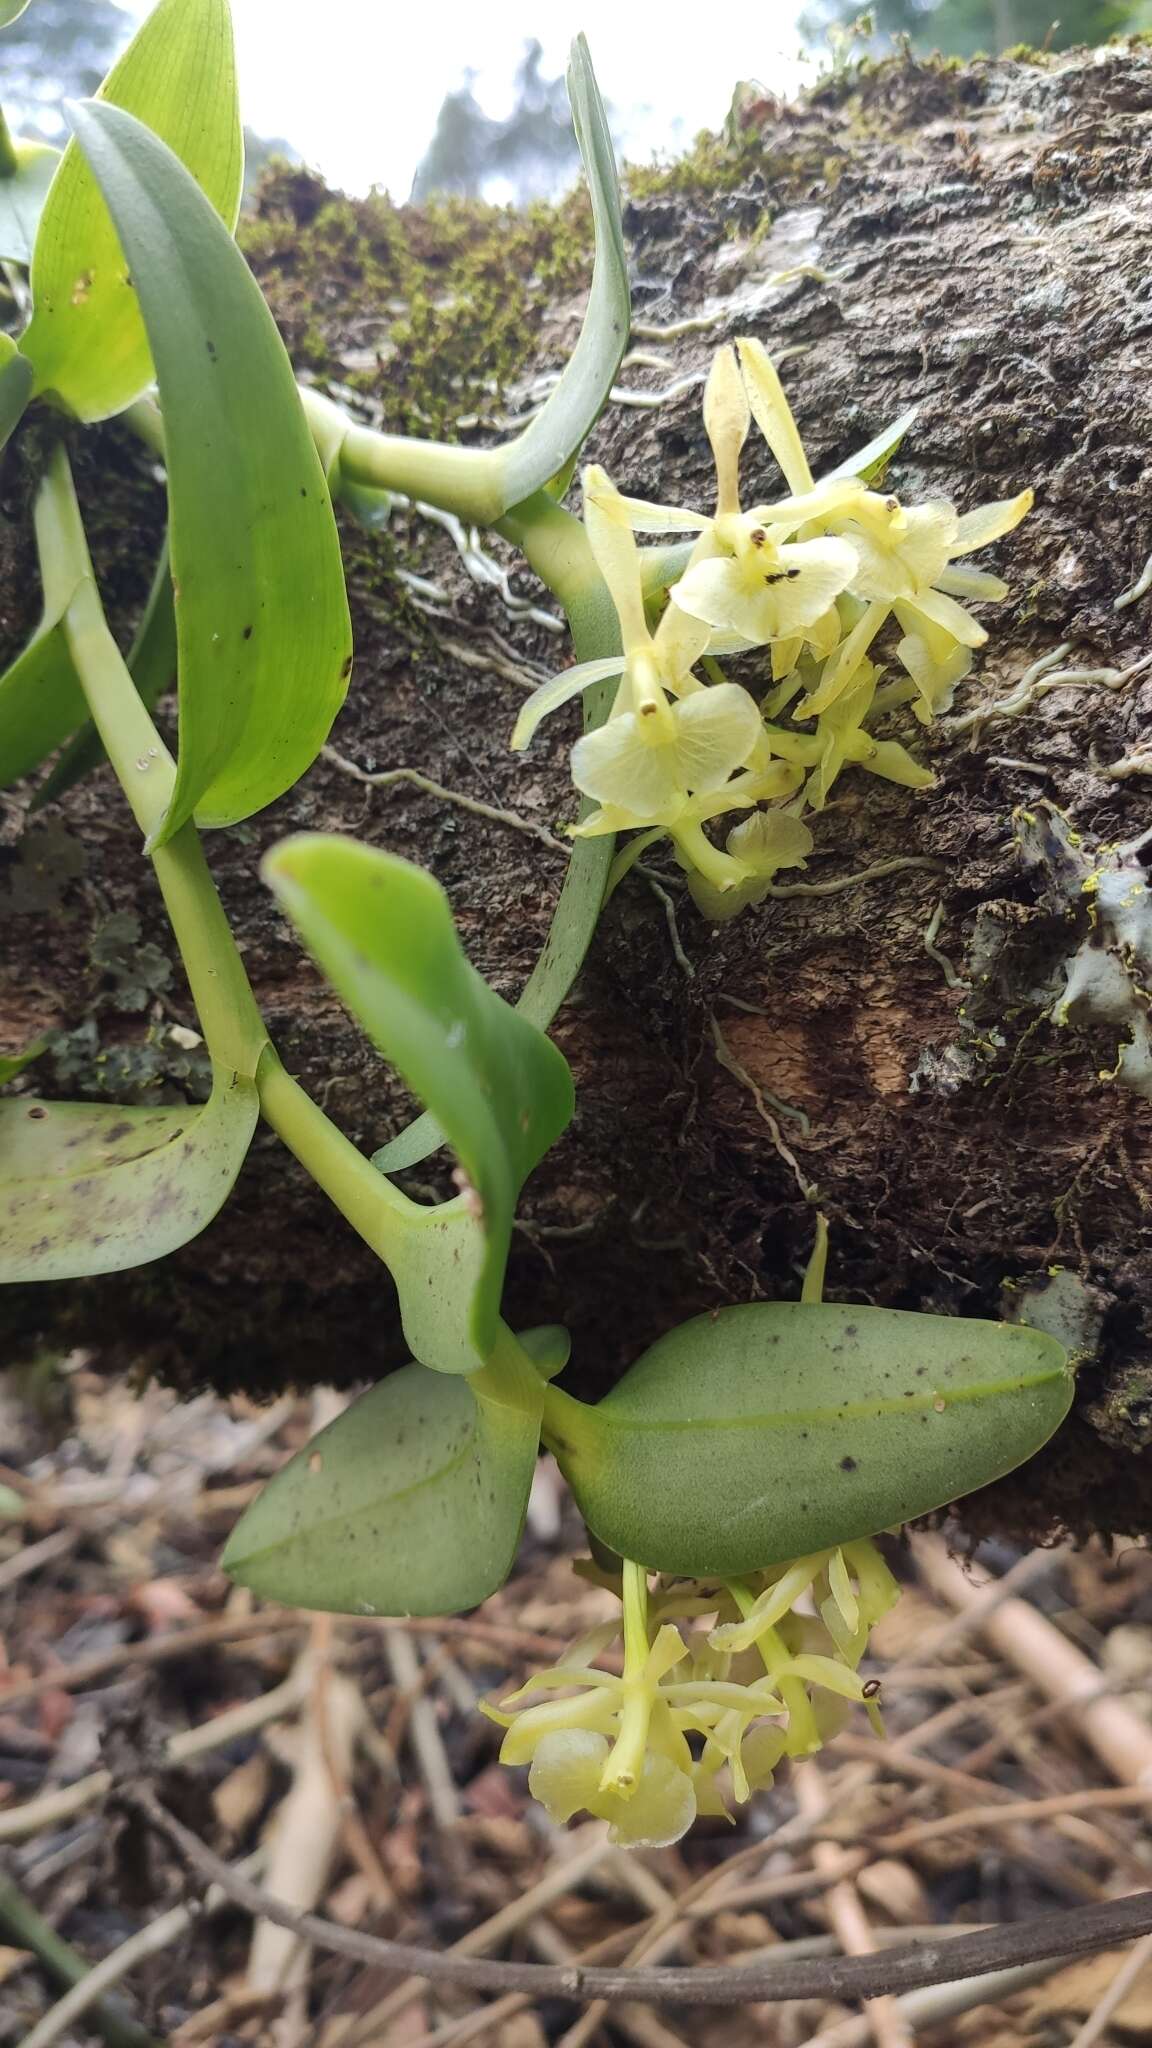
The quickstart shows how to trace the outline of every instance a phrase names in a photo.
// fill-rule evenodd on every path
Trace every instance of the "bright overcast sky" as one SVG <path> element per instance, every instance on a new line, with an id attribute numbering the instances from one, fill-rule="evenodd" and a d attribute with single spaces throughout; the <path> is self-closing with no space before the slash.
<path id="1" fill-rule="evenodd" d="M 612 107 L 618 143 L 630 158 L 641 161 L 682 148 L 701 128 L 721 125 L 736 80 L 754 76 L 778 91 L 792 91 L 800 76 L 799 41 L 790 0 L 751 7 L 712 5 L 700 15 L 684 0 L 684 33 L 673 28 L 670 12 L 626 0 L 493 0 L 482 7 L 459 0 L 406 0 L 233 0 L 244 118 L 259 134 L 284 136 L 333 184 L 360 193 L 376 182 L 402 201 L 433 129 L 441 101 L 474 70 L 474 92 L 488 111 L 498 116 L 509 111 L 511 83 L 526 41 L 536 35 L 544 45 L 544 74 L 561 72 L 569 39 L 582 28 L 588 36 L 602 91 Z M 147 14 L 151 0 L 119 0 L 135 16 Z"/>

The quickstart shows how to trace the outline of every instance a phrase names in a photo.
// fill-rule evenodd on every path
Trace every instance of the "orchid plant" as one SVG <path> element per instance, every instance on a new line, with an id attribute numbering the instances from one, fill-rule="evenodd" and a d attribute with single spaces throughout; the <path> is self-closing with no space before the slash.
<path id="1" fill-rule="evenodd" d="M 596 253 L 587 320 L 557 389 L 524 433 L 504 447 L 465 450 L 377 434 L 295 379 L 272 318 L 233 241 L 243 159 L 227 0 L 160 0 L 96 98 L 71 110 L 73 137 L 59 161 L 20 141 L 0 150 L 0 255 L 26 275 L 27 325 L 0 340 L 0 431 L 9 439 L 32 409 L 33 519 L 45 608 L 37 633 L 0 679 L 0 782 L 14 785 L 57 757 L 33 801 L 52 801 L 105 754 L 135 819 L 182 958 L 214 1078 L 207 1102 L 150 1109 L 37 1098 L 24 1056 L 8 1064 L 0 1107 L 0 1279 L 32 1283 L 108 1273 L 160 1258 L 203 1230 L 229 1194 L 260 1118 L 277 1133 L 390 1273 L 412 1362 L 367 1392 L 280 1473 L 238 1523 L 223 1560 L 235 1577 L 268 1597 L 329 1611 L 437 1615 L 476 1605 L 511 1571 L 540 1444 L 556 1455 L 622 1605 L 623 1675 L 596 1668 L 615 1631 L 597 1634 L 493 1713 L 551 1813 L 602 1812 L 623 1841 L 666 1841 L 767 1782 L 780 1757 L 808 1754 L 853 1704 L 876 1708 L 860 1666 L 870 1629 L 896 1592 L 872 1538 L 1009 1470 L 1042 1444 L 1068 1411 L 1073 1381 L 1064 1347 L 1036 1330 L 823 1302 L 823 1227 L 801 1301 L 728 1306 L 664 1334 L 596 1407 L 555 1384 L 569 1356 L 563 1328 L 509 1329 L 500 1307 L 519 1190 L 573 1115 L 572 1077 L 545 1029 L 578 973 L 604 897 L 616 829 L 667 835 L 707 909 L 748 902 L 812 844 L 808 824 L 849 762 L 917 787 L 927 776 L 869 723 L 904 701 L 929 720 L 984 633 L 956 599 L 1003 594 L 995 580 L 950 565 L 1022 517 L 1028 497 L 961 517 L 942 504 L 906 508 L 871 488 L 903 423 L 836 475 L 815 484 L 773 369 L 756 342 L 718 352 L 704 402 L 718 477 L 714 515 L 629 498 L 588 467 L 581 523 L 561 499 L 617 371 L 630 321 L 618 192 L 605 118 L 582 41 L 568 79 L 595 219 Z M 270 1037 L 204 856 L 202 834 L 233 829 L 291 788 L 317 757 L 348 688 L 353 655 L 334 499 L 361 511 L 402 490 L 513 540 L 566 608 L 578 663 L 527 704 L 514 743 L 575 695 L 585 708 L 572 774 L 586 800 L 546 954 L 513 1010 L 466 961 L 441 887 L 412 864 L 341 836 L 303 834 L 274 849 L 262 872 L 286 917 L 372 1042 L 426 1106 L 420 1121 L 367 1159 L 285 1070 Z M 125 655 L 108 627 L 68 462 L 69 436 L 116 415 L 164 458 L 170 530 L 134 645 Z M 792 495 L 744 512 L 737 469 L 751 417 L 760 424 Z M 445 1143 L 456 1158 L 454 1199 L 424 1206 L 389 1177 Z M 716 664 L 767 647 L 775 684 L 762 706 Z M 908 681 L 880 686 L 872 649 L 891 612 Z M 635 533 L 695 532 L 690 550 L 639 549 Z M 153 712 L 176 681 L 174 745 Z M 722 849 L 709 831 L 737 811 Z"/>
<path id="2" fill-rule="evenodd" d="M 1032 490 L 962 515 L 943 499 L 912 506 L 870 487 L 910 423 L 903 419 L 852 474 L 837 472 L 817 484 L 777 373 L 759 341 L 747 337 L 717 350 L 704 391 L 704 424 L 714 457 L 717 487 L 714 514 L 622 496 L 599 466 L 584 471 L 584 527 L 619 617 L 624 659 L 584 663 L 534 692 L 517 722 L 511 744 L 525 748 L 542 718 L 588 687 L 621 677 L 608 721 L 572 749 L 572 781 L 599 807 L 573 830 L 586 837 L 640 828 L 646 846 L 667 834 L 700 908 L 721 919 L 761 899 L 779 867 L 802 865 L 813 843 L 802 813 L 823 810 L 841 770 L 851 764 L 914 790 L 931 786 L 934 778 L 896 738 L 875 739 L 870 726 L 909 701 L 923 725 L 945 709 L 988 633 L 957 597 L 1000 601 L 1008 586 L 987 572 L 953 566 L 955 558 L 984 547 L 1015 527 L 1033 505 Z M 633 535 L 688 530 L 698 535 L 682 573 L 670 583 L 656 634 L 648 632 L 645 567 Z M 754 418 L 791 494 L 742 511 L 739 480 L 740 457 Z M 769 648 L 774 686 L 758 710 L 748 692 L 724 679 L 714 657 Z M 895 653 L 906 677 L 884 686 L 870 650 L 893 614 L 903 631 Z M 716 847 L 703 824 L 755 807 Z M 709 656 L 710 686 L 693 672 Z"/>

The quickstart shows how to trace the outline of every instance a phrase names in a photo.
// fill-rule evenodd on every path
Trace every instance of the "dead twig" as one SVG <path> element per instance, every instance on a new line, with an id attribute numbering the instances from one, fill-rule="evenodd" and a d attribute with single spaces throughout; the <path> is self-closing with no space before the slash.
<path id="1" fill-rule="evenodd" d="M 500 1993 L 512 1990 L 582 2002 L 594 1998 L 719 2005 L 814 1998 L 850 2000 L 871 1998 L 1059 1956 L 1089 1953 L 1152 1932 L 1152 1891 L 1059 1912 L 943 1943 L 909 1943 L 884 1955 L 834 1958 L 826 1962 L 769 1962 L 710 1967 L 644 1969 L 566 1968 L 496 1961 L 428 1950 L 339 1926 L 311 1913 L 298 1913 L 265 1890 L 240 1876 L 167 1811 L 149 1787 L 122 1787 L 118 1803 L 147 1822 L 207 1884 L 218 1883 L 243 1910 L 283 1925 L 301 1939 L 370 1966 L 416 1974 L 430 1981 L 457 1983 L 476 1990 Z"/>
<path id="2" fill-rule="evenodd" d="M 827 1894 L 826 1905 L 829 1921 L 846 1955 L 865 1957 L 875 1952 L 872 1928 L 852 1876 L 840 1872 L 841 1855 L 831 1843 L 817 1841 L 812 1855 L 818 1871 L 830 1874 L 834 1868 L 838 1873 Z M 912 2036 L 891 1995 L 867 2001 L 865 2017 L 875 2048 L 912 2048 Z M 811 1763 L 797 1766 L 794 1781 L 799 1812 L 823 1816 L 827 1806 L 820 1769 Z"/>
<path id="3" fill-rule="evenodd" d="M 166 1760 L 173 1764 L 184 1763 L 253 1732 L 273 1720 L 296 1711 L 303 1697 L 308 1678 L 299 1664 L 287 1678 L 270 1692 L 218 1715 L 198 1727 L 175 1734 L 165 1745 Z M 110 1792 L 113 1781 L 110 1771 L 102 1768 L 68 1786 L 44 1794 L 0 1815 L 0 1842 L 19 1840 L 71 1819 Z"/>
<path id="4" fill-rule="evenodd" d="M 202 1903 L 177 1906 L 156 1917 L 85 1972 L 30 2031 L 21 2048 L 52 2048 L 62 2037 L 75 2029 L 76 2023 L 89 2013 L 111 2043 L 115 2038 L 92 2010 L 105 1995 L 125 1978 L 142 1962 L 168 1948 L 208 1913 L 213 1913 L 228 1901 L 220 1888 L 212 1888 Z M 263 1851 L 258 1851 L 234 1866 L 243 1875 L 257 1875 L 263 1863 Z M 132 2027 L 132 2039 L 140 2043 L 151 2040 L 144 2030 Z"/>
<path id="5" fill-rule="evenodd" d="M 1117 2013 L 1127 1994 L 1152 1959 L 1152 1934 L 1148 1934 L 1138 1943 L 1120 1965 L 1111 1983 L 1071 2043 L 1071 2048 L 1093 2048 L 1101 2039 L 1113 2016 Z"/>

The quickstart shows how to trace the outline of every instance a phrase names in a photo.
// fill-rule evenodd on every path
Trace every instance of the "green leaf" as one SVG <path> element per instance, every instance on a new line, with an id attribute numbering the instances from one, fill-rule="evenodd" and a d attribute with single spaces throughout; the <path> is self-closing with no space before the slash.
<path id="1" fill-rule="evenodd" d="M 256 1084 L 217 1067 L 208 1104 L 174 1108 L 124 1108 L 103 1104 L 43 1102 L 21 1095 L 0 1103 L 0 1281 L 58 1280 L 121 1270 L 158 1259 L 196 1236 L 219 1210 L 243 1162 L 258 1115 Z"/>
<path id="2" fill-rule="evenodd" d="M 0 678 L 0 787 L 6 787 L 32 771 L 86 720 L 87 708 L 60 620 L 66 605 L 66 594 L 60 593 L 63 601 L 46 613 L 32 640 Z"/>
<path id="3" fill-rule="evenodd" d="M 620 198 L 613 147 L 586 40 L 582 34 L 573 42 L 567 81 L 573 121 L 589 187 L 595 231 L 595 261 L 588 305 L 577 345 L 549 399 L 521 435 L 500 452 L 504 509 L 517 505 L 556 479 L 576 457 L 606 402 L 628 342 L 631 312 Z"/>
<path id="4" fill-rule="evenodd" d="M 439 1615 L 475 1606 L 502 1585 L 512 1565 L 523 1524 L 538 1446 L 538 1414 L 476 1397 L 471 1384 L 412 1364 L 372 1389 L 325 1429 L 275 1477 L 237 1525 L 222 1557 L 223 1569 L 261 1596 L 305 1608 L 384 1615 Z"/>
<path id="5" fill-rule="evenodd" d="M 918 415 L 919 406 L 911 408 L 854 454 L 818 480 L 822 483 L 845 479 L 858 478 L 867 483 L 874 483 L 880 479 Z"/>
<path id="6" fill-rule="evenodd" d="M 44 142 L 18 140 L 11 145 L 15 168 L 0 175 L 0 258 L 26 266 L 30 264 L 39 224 L 61 151 Z"/>
<path id="7" fill-rule="evenodd" d="M 289 839 L 264 862 L 265 877 L 310 951 L 372 1040 L 439 1120 L 467 1178 L 462 1210 L 482 1248 L 478 1269 L 458 1278 L 446 1253 L 429 1251 L 431 1229 L 461 1230 L 460 1205 L 414 1214 L 423 1220 L 412 1231 L 412 1257 L 433 1262 L 421 1280 L 463 1316 L 481 1358 L 491 1353 L 499 1326 L 499 1301 L 517 1197 L 524 1180 L 565 1128 L 574 1109 L 572 1083 L 566 1061 L 544 1035 L 491 991 L 465 958 L 444 892 L 429 874 L 405 861 L 345 838 L 308 834 Z M 469 1369 L 467 1360 L 452 1365 L 418 1345 L 406 1320 L 409 1342 L 425 1363 L 449 1370 Z M 404 1300 L 406 1274 L 390 1262 Z"/>
<path id="8" fill-rule="evenodd" d="M 735 1307 L 688 1321 L 655 1344 L 595 1409 L 551 1394 L 548 1435 L 590 1529 L 616 1551 L 665 1573 L 738 1575 L 898 1525 L 995 1480 L 1031 1456 L 1057 1428 L 1072 1402 L 1073 1381 L 1064 1348 L 1051 1337 L 1022 1327 L 838 1304 L 774 1303 Z"/>
<path id="9" fill-rule="evenodd" d="M 17 352 L 15 345 L 7 335 L 0 334 L 0 449 L 4 448 L 22 418 L 31 396 L 32 376 L 31 368 Z M 3 190 L 0 186 L 0 204 Z"/>
<path id="10" fill-rule="evenodd" d="M 28 774 L 69 739 L 71 744 L 33 800 L 34 811 L 59 797 L 104 757 L 104 749 L 87 714 L 87 706 L 61 622 L 72 592 L 63 578 L 53 591 L 52 602 L 31 641 L 0 678 L 0 789 Z M 128 665 L 143 701 L 150 709 L 175 679 L 177 655 L 171 584 L 166 548 L 157 567 L 149 597 L 128 657 Z"/>
<path id="11" fill-rule="evenodd" d="M 41 1038 L 17 1054 L 7 1055 L 0 1055 L 0 1086 L 6 1085 L 19 1075 L 26 1067 L 40 1057 L 47 1048 L 48 1042 L 47 1038 Z"/>
<path id="12" fill-rule="evenodd" d="M 0 0 L 0 29 L 6 27 L 19 18 L 29 4 L 29 0 Z"/>
<path id="13" fill-rule="evenodd" d="M 169 487 L 169 524 L 179 652 L 180 740 L 175 791 L 153 845 L 164 844 L 192 814 L 201 826 L 231 825 L 272 803 L 304 774 L 320 750 L 346 692 L 351 662 L 351 633 L 338 538 L 328 490 L 276 325 L 242 257 L 194 180 L 167 148 L 127 113 L 89 102 L 73 111 L 74 126 L 112 210 L 130 263 L 154 355 L 164 421 Z"/>
<path id="14" fill-rule="evenodd" d="M 547 1029 L 567 997 L 581 969 L 598 922 L 615 847 L 612 834 L 575 840 L 545 944 L 515 1006 L 519 1014 L 543 1031 Z M 578 661 L 605 658 L 619 650 L 619 626 L 608 592 L 601 581 L 573 612 L 573 644 Z M 444 1133 L 433 1117 L 426 1112 L 374 1153 L 373 1164 L 384 1173 L 398 1172 L 419 1164 L 444 1144 Z M 584 692 L 585 731 L 596 728 L 606 719 L 617 691 L 614 682 L 604 682 Z M 675 581 L 691 549 L 646 551 L 678 565 L 666 580 Z M 585 799 L 579 815 L 586 816 L 594 806 Z"/>
<path id="15" fill-rule="evenodd" d="M 175 618 L 168 546 L 166 540 L 155 569 L 149 596 L 126 661 L 142 702 L 150 711 L 175 681 L 178 657 Z M 30 809 L 34 812 L 59 799 L 105 759 L 105 751 L 94 723 L 89 719 L 76 731 L 52 771 L 33 798 Z M 0 707 L 4 684 L 0 678 Z"/>
<path id="16" fill-rule="evenodd" d="M 30 266 L 34 313 L 20 345 L 36 369 L 36 394 L 48 393 L 86 422 L 119 413 L 153 380 L 148 341 L 136 295 L 136 261 L 130 248 L 124 252 L 93 173 L 74 139 L 68 145 L 44 208 Z M 140 117 L 186 164 L 210 206 L 231 231 L 237 218 L 243 179 L 243 154 L 229 0 L 160 0 L 100 89 L 100 100 Z"/>
<path id="17" fill-rule="evenodd" d="M 610 392 L 629 338 L 630 300 L 617 179 L 611 140 L 584 37 L 573 43 L 568 80 L 573 119 L 591 197 L 595 238 L 593 276 L 585 319 L 573 353 L 549 399 L 520 435 L 504 446 L 481 450 L 438 444 L 361 429 L 316 391 L 305 391 L 305 405 L 327 462 L 338 462 L 337 492 L 358 514 L 377 519 L 380 490 L 404 493 L 447 509 L 469 523 L 490 526 L 538 492 L 553 490 L 577 457 Z"/>

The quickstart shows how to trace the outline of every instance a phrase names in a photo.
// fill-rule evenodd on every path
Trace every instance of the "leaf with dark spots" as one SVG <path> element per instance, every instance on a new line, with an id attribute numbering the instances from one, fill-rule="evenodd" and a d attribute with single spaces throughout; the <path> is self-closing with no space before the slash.
<path id="1" fill-rule="evenodd" d="M 590 1530 L 610 1548 L 658 1571 L 692 1576 L 738 1575 L 909 1521 L 1004 1475 L 1040 1448 L 1066 1415 L 1074 1386 L 1067 1353 L 1060 1343 L 1022 1327 L 835 1304 L 773 1303 L 731 1308 L 687 1322 L 654 1345 L 596 1408 L 566 1401 L 561 1420 L 566 1443 L 553 1445 Z M 928 1361 L 917 1390 L 890 1391 L 888 1373 L 912 1374 L 915 1361 Z"/>
<path id="2" fill-rule="evenodd" d="M 396 1615 L 449 1613 L 476 1605 L 501 1585 L 513 1561 L 526 1509 L 539 1438 L 538 1410 L 511 1408 L 478 1398 L 469 1382 L 412 1364 L 370 1390 L 283 1468 L 243 1517 L 224 1552 L 223 1568 L 263 1597 L 327 1611 Z"/>
<path id="3" fill-rule="evenodd" d="M 120 1270 L 160 1258 L 196 1236 L 217 1212 L 243 1161 L 258 1115 L 255 1083 L 215 1067 L 211 1097 L 200 1109 L 123 1108 L 105 1104 L 33 1102 L 17 1097 L 0 1102 L 0 1191 L 8 1218 L 0 1242 L 0 1281 L 57 1280 Z"/>

